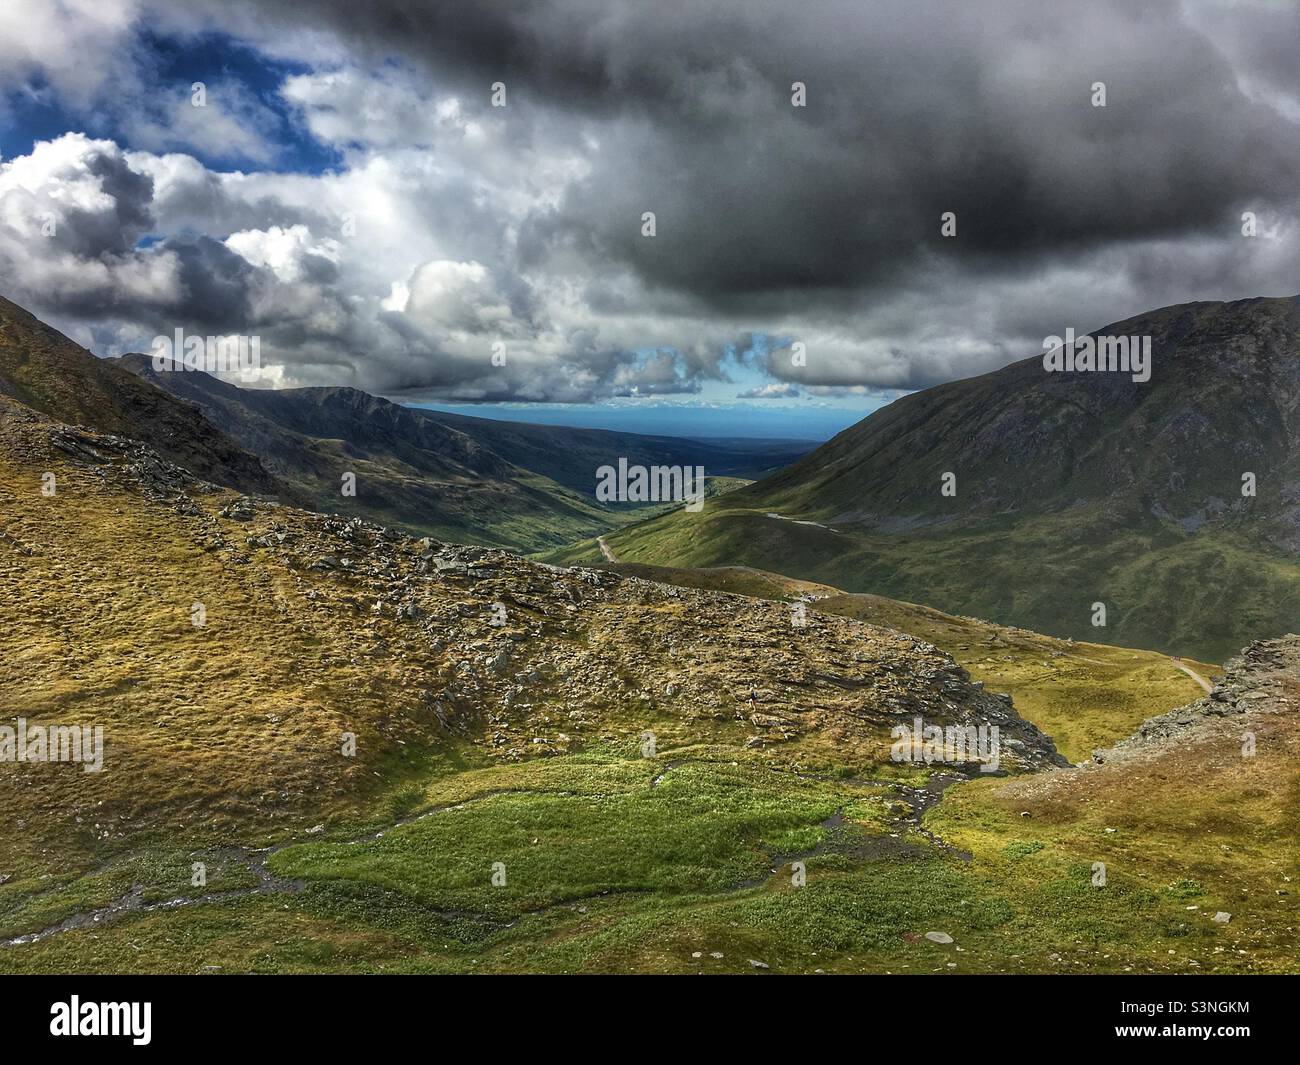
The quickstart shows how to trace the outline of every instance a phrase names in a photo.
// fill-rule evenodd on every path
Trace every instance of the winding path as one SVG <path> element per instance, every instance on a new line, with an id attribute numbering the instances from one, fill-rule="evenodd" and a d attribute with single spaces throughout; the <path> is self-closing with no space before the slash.
<path id="1" fill-rule="evenodd" d="M 814 527 L 837 534 L 840 534 L 838 530 L 832 529 L 828 526 L 824 524 L 809 520 L 794 519 L 774 512 L 765 512 L 764 517 L 783 521 L 795 524 Z"/>
<path id="2" fill-rule="evenodd" d="M 1212 684 L 1203 677 L 1185 665 L 1180 662 L 1176 661 L 1173 664 L 1180 670 L 1186 674 L 1202 687 L 1207 694 L 1212 691 Z"/>

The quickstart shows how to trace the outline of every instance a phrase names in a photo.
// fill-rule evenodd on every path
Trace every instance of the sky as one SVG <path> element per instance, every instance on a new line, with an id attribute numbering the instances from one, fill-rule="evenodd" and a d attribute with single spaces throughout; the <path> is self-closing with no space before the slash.
<path id="1" fill-rule="evenodd" d="M 1085 4 L 958 0 L 678 0 L 669 6 L 624 0 L 264 0 L 6 0 L 0 7 L 0 291 L 102 356 L 149 349 L 155 335 L 257 336 L 263 365 L 257 386 L 350 385 L 396 400 L 497 416 L 679 433 L 823 438 L 902 394 L 1041 354 L 1044 337 L 1086 331 L 1174 302 L 1299 293 L 1300 7 L 1289 0 L 1098 0 Z"/>

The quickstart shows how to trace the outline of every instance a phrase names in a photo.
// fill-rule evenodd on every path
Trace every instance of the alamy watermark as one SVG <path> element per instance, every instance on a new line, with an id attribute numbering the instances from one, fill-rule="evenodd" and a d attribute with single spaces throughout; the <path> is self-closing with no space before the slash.
<path id="1" fill-rule="evenodd" d="M 0 725 L 0 762 L 61 762 L 82 763 L 85 772 L 98 773 L 103 769 L 104 747 L 102 726 L 72 725 L 28 726 L 26 719 L 19 717 L 16 726 Z"/>
<path id="2" fill-rule="evenodd" d="M 1119 336 L 1104 335 L 1076 337 L 1074 329 L 1070 327 L 1066 331 L 1064 339 L 1055 335 L 1044 338 L 1043 368 L 1048 372 L 1116 372 L 1131 373 L 1133 382 L 1144 383 L 1151 377 L 1152 339 L 1150 335 Z"/>
<path id="3" fill-rule="evenodd" d="M 697 512 L 702 509 L 705 497 L 705 475 L 703 466 L 657 466 L 629 465 L 627 457 L 619 457 L 617 466 L 603 465 L 596 470 L 596 497 L 599 502 L 684 502 L 686 511 Z"/>
<path id="4" fill-rule="evenodd" d="M 49 1028 L 50 1036 L 91 1036 L 130 1037 L 136 1046 L 150 1045 L 151 1039 L 151 1002 L 111 1002 L 83 1001 L 73 994 L 68 1002 L 58 1001 L 50 1006 L 51 1018 Z"/>
<path id="5" fill-rule="evenodd" d="M 926 725 L 920 716 L 914 718 L 912 725 L 901 724 L 891 728 L 891 736 L 895 741 L 891 747 L 891 759 L 896 762 L 968 764 L 972 762 L 980 762 L 980 771 L 986 773 L 998 772 L 1000 762 L 1000 727 L 995 725 L 964 726 L 958 725 L 941 726 L 932 724 Z"/>
<path id="6" fill-rule="evenodd" d="M 159 335 L 153 339 L 151 348 L 152 366 L 155 372 L 178 371 L 201 371 L 217 374 L 238 374 L 242 380 L 250 381 L 258 379 L 261 370 L 260 337 L 234 334 L 225 336 L 187 336 L 181 328 L 176 328 L 173 336 Z"/>

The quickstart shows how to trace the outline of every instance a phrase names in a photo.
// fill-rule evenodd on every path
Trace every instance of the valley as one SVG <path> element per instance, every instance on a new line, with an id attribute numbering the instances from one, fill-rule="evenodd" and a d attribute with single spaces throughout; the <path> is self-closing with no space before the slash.
<path id="1" fill-rule="evenodd" d="M 403 406 L 350 388 L 258 389 L 238 386 L 203 372 L 156 367 L 151 356 L 133 353 L 112 362 L 176 398 L 197 407 L 219 431 L 261 457 L 287 500 L 315 509 L 376 520 L 416 534 L 525 552 L 554 548 L 672 508 L 657 495 L 610 502 L 599 491 L 603 470 L 614 464 L 653 468 L 689 466 L 704 471 L 692 493 L 704 498 L 726 492 L 805 453 L 813 446 L 781 441 L 691 440 L 490 420 Z M 354 474 L 351 492 L 342 492 L 341 475 Z"/>
<path id="2" fill-rule="evenodd" d="M 320 513 L 297 498 L 352 448 L 403 456 L 401 477 L 427 486 L 439 461 L 517 486 L 539 477 L 447 427 L 360 393 L 232 395 L 214 379 L 182 377 L 212 397 L 182 404 L 133 374 L 167 422 L 234 455 L 228 474 L 214 481 L 164 455 L 147 439 L 57 417 L 0 395 L 0 660 L 0 704 L 22 729 L 93 725 L 95 772 L 69 759 L 0 760 L 0 807 L 14 830 L 0 839 L 0 971 L 11 973 L 1263 973 L 1292 971 L 1298 945 L 1288 886 L 1299 876 L 1295 721 L 1300 709 L 1300 644 L 1293 635 L 1258 641 L 1219 662 L 1035 631 L 750 565 L 658 565 L 644 557 L 766 556 L 856 536 L 832 516 L 742 504 L 773 477 L 708 501 L 702 514 L 629 515 L 627 524 L 530 559 L 496 545 L 452 542 L 430 534 L 428 521 L 387 525 L 363 513 Z M 928 761 L 898 758 L 897 734 L 923 727 L 1000 746 Z M 276 492 L 240 488 L 253 454 L 269 456 L 251 481 Z M 734 474 L 748 473 L 761 448 L 734 452 Z M 67 351 L 64 374 L 102 371 Z M 505 427 L 522 454 L 537 427 Z M 177 458 L 188 448 L 172 430 L 159 437 Z M 109 399 L 138 387 L 108 376 Z M 552 480 L 547 505 L 575 489 Z"/>
<path id="3" fill-rule="evenodd" d="M 653 574 L 548 569 L 490 549 L 456 547 L 234 495 L 160 463 L 134 443 L 82 431 L 75 456 L 52 446 L 68 432 L 10 403 L 0 424 L 8 576 L 26 575 L 4 602 L 5 703 L 30 718 L 96 716 L 107 732 L 104 772 L 88 777 L 75 766 L 25 765 L 0 777 L 0 802 L 17 825 L 43 828 L 6 836 L 0 867 L 0 966 L 4 971 L 311 972 L 821 972 L 1273 971 L 1287 968 L 1295 945 L 1276 893 L 1296 871 L 1285 721 L 1296 693 L 1290 685 L 1243 703 L 1262 737 L 1256 765 L 1220 769 L 1212 800 L 1174 776 L 1170 815 L 1089 802 L 1100 786 L 1162 794 L 1163 765 L 1183 748 L 1071 770 L 1046 736 L 987 690 L 1024 685 L 1042 656 L 1078 657 L 1066 686 L 1093 714 L 1074 746 L 1106 742 L 1197 696 L 1193 680 L 1150 653 L 1089 673 L 1116 649 L 1074 645 L 898 604 L 800 586 L 763 573 Z M 919 714 L 940 722 L 997 720 L 1012 743 L 1005 776 L 984 778 L 890 760 L 890 723 Z M 983 652 L 983 683 L 905 623 L 971 654 L 978 638 L 1007 653 Z M 1255 695 L 1253 664 L 1230 671 L 1232 699 Z M 790 627 L 790 593 L 809 594 L 807 629 Z M 1114 890 L 1091 887 L 1091 861 L 1111 863 Z M 30 489 L 50 467 L 63 487 L 54 500 Z M 1261 663 L 1296 652 L 1285 643 L 1255 651 Z M 194 600 L 207 604 L 206 628 L 191 624 Z M 1137 841 L 1150 829 L 1164 842 L 1149 854 Z M 1227 929 L 1205 918 L 1221 909 L 1235 913 Z M 492 604 L 505 604 L 508 623 L 494 628 Z M 344 735 L 356 736 L 355 758 L 341 755 Z"/>
<path id="4" fill-rule="evenodd" d="M 290 1040 L 293 1053 L 374 1054 L 385 1027 L 452 1008 L 460 1028 L 535 1030 L 556 1014 L 531 982 L 313 980 L 306 1010 L 285 1005 L 314 976 L 838 976 L 898 1002 L 896 976 L 1011 978 L 963 981 L 962 1029 L 1032 1045 L 1262 1047 L 1293 1029 L 1285 982 L 1235 977 L 1300 976 L 1300 175 L 1300 4 L 1271 0 L 1045 3 L 475 0 L 2 0 L 0 46 L 0 977 L 11 977 L 4 1047 L 16 1061 L 64 1049 L 236 1054 Z M 676 982 L 635 1014 L 671 1016 Z M 637 1025 L 608 1008 L 598 1018 L 617 1040 Z"/>

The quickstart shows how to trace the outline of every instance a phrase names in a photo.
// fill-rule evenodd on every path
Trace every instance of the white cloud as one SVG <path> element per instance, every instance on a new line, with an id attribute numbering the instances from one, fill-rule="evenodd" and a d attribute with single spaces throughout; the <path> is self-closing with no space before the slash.
<path id="1" fill-rule="evenodd" d="M 341 256 L 341 247 L 337 240 L 330 238 L 315 240 L 307 226 L 299 224 L 287 227 L 273 226 L 264 230 L 244 230 L 231 234 L 225 241 L 226 246 L 254 265 L 268 269 L 282 282 L 295 283 L 304 280 L 310 257 L 316 257 L 325 262 L 337 265 Z"/>
<path id="2" fill-rule="evenodd" d="M 32 153 L 0 164 L 0 274 L 8 279 L 9 294 L 18 300 L 55 306 L 91 307 L 121 300 L 130 305 L 158 305 L 176 299 L 179 293 L 179 262 L 166 252 L 138 251 L 134 243 L 149 221 L 142 197 L 147 197 L 147 181 L 130 171 L 119 149 L 111 142 L 70 134 L 36 146 Z"/>
<path id="3" fill-rule="evenodd" d="M 748 399 L 781 399 L 798 398 L 801 394 L 799 388 L 790 384 L 774 382 L 742 391 L 737 394 L 737 398 Z"/>
<path id="4" fill-rule="evenodd" d="M 205 329 L 261 334 L 264 359 L 286 384 L 350 383 L 373 391 L 416 398 L 582 401 L 610 396 L 691 395 L 707 380 L 725 380 L 725 356 L 748 331 L 762 332 L 786 345 L 751 361 L 779 382 L 754 388 L 752 398 L 905 389 L 986 370 L 1038 352 L 1042 337 L 1070 325 L 1085 330 L 1148 307 L 1142 294 L 1160 290 L 1141 275 L 1165 276 L 1164 264 L 1176 258 L 1192 290 L 1168 291 L 1168 300 L 1253 294 L 1298 260 L 1296 227 L 1263 218 L 1265 235 L 1255 240 L 1140 242 L 1059 263 L 1028 264 L 1025 274 L 968 280 L 946 261 L 934 260 L 887 298 L 826 315 L 817 308 L 776 304 L 766 312 L 719 313 L 680 293 L 647 287 L 632 272 L 562 245 L 534 261 L 522 262 L 517 239 L 537 206 L 526 190 L 532 177 L 504 167 L 465 187 L 466 164 L 445 152 L 376 148 L 352 152 L 347 168 L 318 175 L 212 171 L 188 154 L 124 151 L 112 142 L 70 133 L 0 165 L 0 257 L 11 295 L 116 354 L 206 312 Z M 1245 291 L 1223 293 L 1219 280 L 1226 246 Z M 806 366 L 792 365 L 788 343 L 805 344 Z M 492 344 L 506 344 L 506 366 L 491 364 Z M 214 234 L 212 247 L 195 246 L 193 234 Z M 46 217 L 55 219 L 56 236 L 40 235 Z"/>
<path id="5" fill-rule="evenodd" d="M 134 80 L 130 70 L 134 28 L 141 6 L 138 0 L 6 0 L 0 7 L 0 91 L 23 86 L 39 78 L 52 94 L 85 108 L 102 102 L 111 86 Z"/>

